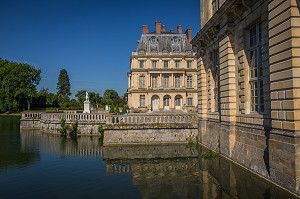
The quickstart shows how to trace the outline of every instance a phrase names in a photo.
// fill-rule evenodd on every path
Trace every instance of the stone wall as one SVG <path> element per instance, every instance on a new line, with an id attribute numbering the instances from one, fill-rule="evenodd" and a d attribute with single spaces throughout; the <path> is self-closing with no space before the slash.
<path id="1" fill-rule="evenodd" d="M 194 128 L 195 129 L 142 129 L 144 130 L 138 129 L 134 129 L 112 130 L 106 130 L 104 133 L 104 146 L 113 145 L 118 145 L 139 144 L 161 144 L 166 143 L 170 144 L 175 143 L 187 143 L 191 142 L 196 143 L 197 138 L 198 134 L 198 130 Z"/>

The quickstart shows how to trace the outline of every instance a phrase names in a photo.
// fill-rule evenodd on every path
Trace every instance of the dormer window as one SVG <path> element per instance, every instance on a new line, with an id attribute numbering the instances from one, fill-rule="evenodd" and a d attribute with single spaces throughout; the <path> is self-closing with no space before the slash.
<path id="1" fill-rule="evenodd" d="M 174 45 L 175 44 L 179 44 L 179 40 L 180 41 L 178 37 L 173 37 L 172 41 Z"/>
<path id="2" fill-rule="evenodd" d="M 157 38 L 153 36 L 153 37 L 150 38 L 150 43 L 153 44 L 157 44 Z"/>

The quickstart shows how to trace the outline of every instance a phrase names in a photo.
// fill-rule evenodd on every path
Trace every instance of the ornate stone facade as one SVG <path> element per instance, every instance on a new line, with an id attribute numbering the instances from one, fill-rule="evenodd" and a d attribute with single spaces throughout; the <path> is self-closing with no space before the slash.
<path id="1" fill-rule="evenodd" d="M 201 2 L 201 29 L 197 35 L 192 41 L 193 46 L 197 46 L 198 70 L 198 91 L 199 141 L 203 144 L 218 151 L 225 156 L 239 163 L 249 169 L 277 183 L 290 190 L 299 194 L 300 165 L 299 160 L 300 148 L 299 143 L 300 121 L 299 97 L 300 51 L 300 16 L 299 12 L 300 2 L 295 0 L 207 0 Z"/>
<path id="2" fill-rule="evenodd" d="M 165 25 L 161 26 L 160 22 L 157 21 L 155 25 L 156 27 L 155 31 L 148 33 L 148 25 L 143 25 L 143 32 L 139 41 L 136 52 L 132 52 L 130 63 L 131 63 L 130 70 L 128 74 L 128 105 L 132 112 L 140 112 L 168 110 L 182 110 L 195 111 L 197 104 L 197 71 L 197 64 L 194 51 L 190 43 L 192 36 L 192 30 L 188 29 L 183 35 L 182 30 L 182 26 L 178 26 L 178 32 L 176 33 L 172 30 L 168 32 Z"/>

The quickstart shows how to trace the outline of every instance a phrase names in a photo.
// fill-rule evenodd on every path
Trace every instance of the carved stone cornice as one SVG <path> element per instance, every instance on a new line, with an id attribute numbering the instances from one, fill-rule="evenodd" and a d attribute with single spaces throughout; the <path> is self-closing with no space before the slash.
<path id="1" fill-rule="evenodd" d="M 257 2 L 259 1 L 262 3 L 267 0 L 226 0 L 213 16 L 210 19 L 205 25 L 197 34 L 193 39 L 191 43 L 192 43 L 192 45 L 197 47 L 201 46 L 204 47 L 204 45 L 208 45 L 212 39 L 216 38 L 216 34 L 218 36 L 224 37 L 224 35 L 231 35 L 233 32 L 232 30 L 228 30 L 225 34 L 224 33 L 220 34 L 218 29 L 216 28 L 220 26 L 221 21 L 226 17 L 226 15 L 231 17 L 232 18 L 229 22 L 229 23 L 237 19 L 242 20 L 243 14 L 246 11 L 251 11 L 251 7 Z"/>

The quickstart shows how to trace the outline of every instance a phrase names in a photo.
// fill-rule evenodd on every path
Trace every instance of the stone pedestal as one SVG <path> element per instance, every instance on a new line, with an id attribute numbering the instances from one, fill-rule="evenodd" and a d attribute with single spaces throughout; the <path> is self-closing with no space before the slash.
<path id="1" fill-rule="evenodd" d="M 83 113 L 91 113 L 91 105 L 90 101 L 84 101 L 84 109 Z"/>

